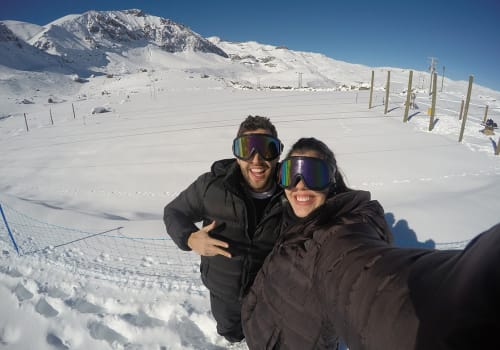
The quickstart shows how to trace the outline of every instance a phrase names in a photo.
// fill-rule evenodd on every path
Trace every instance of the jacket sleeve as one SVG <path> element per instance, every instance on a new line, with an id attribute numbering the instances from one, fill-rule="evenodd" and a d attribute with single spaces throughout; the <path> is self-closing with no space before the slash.
<path id="1" fill-rule="evenodd" d="M 204 219 L 205 209 L 203 198 L 207 187 L 210 181 L 213 177 L 210 173 L 204 173 L 164 208 L 164 215 L 163 219 L 166 227 L 167 232 L 180 249 L 187 251 L 191 250 L 187 244 L 190 234 L 200 229 L 194 224 Z"/>

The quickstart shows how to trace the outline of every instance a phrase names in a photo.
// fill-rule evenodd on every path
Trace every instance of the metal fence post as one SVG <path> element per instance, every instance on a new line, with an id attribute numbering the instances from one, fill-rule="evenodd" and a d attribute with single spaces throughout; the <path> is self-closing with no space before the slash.
<path id="1" fill-rule="evenodd" d="M 19 250 L 15 240 L 13 236 L 9 226 L 6 218 L 2 207 L 0 203 L 0 212 L 4 222 L 6 228 L 10 238 L 12 242 L 17 253 L 19 254 Z"/>

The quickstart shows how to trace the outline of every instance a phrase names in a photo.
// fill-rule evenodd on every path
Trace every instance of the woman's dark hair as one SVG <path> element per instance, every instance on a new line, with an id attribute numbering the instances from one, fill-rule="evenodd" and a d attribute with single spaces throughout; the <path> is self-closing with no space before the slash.
<path id="1" fill-rule="evenodd" d="M 340 193 L 350 191 L 351 189 L 347 187 L 344 180 L 342 175 L 339 170 L 337 164 L 336 159 L 332 150 L 324 143 L 316 138 L 311 137 L 309 138 L 301 138 L 296 142 L 292 146 L 286 157 L 290 157 L 291 154 L 296 153 L 302 153 L 310 151 L 317 153 L 320 159 L 324 160 L 328 165 L 333 173 L 334 182 L 331 186 L 329 192 L 329 196 L 335 193 Z"/>
<path id="2" fill-rule="evenodd" d="M 237 134 L 238 137 L 244 133 L 249 131 L 253 131 L 259 129 L 263 129 L 268 130 L 276 139 L 278 136 L 277 131 L 275 127 L 272 123 L 269 118 L 261 116 L 256 115 L 256 116 L 249 115 L 240 125 Z"/>

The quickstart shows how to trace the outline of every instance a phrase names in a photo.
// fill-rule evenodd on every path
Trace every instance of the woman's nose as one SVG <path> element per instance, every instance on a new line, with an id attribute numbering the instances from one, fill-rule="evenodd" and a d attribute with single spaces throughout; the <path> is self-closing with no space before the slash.
<path id="1" fill-rule="evenodd" d="M 306 184 L 304 183 L 303 179 L 300 179 L 295 186 L 295 188 L 299 190 L 303 190 L 307 188 Z"/>

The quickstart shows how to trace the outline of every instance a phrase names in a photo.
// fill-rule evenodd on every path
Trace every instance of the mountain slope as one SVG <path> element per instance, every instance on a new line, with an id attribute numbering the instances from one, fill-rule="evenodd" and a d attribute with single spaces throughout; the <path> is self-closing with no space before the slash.
<path id="1" fill-rule="evenodd" d="M 82 64 L 88 67 L 103 67 L 109 62 L 106 57 L 108 52 L 119 53 L 134 48 L 145 48 L 149 45 L 156 46 L 168 52 L 178 52 L 189 51 L 211 53 L 224 57 L 228 57 L 221 49 L 184 26 L 164 18 L 148 15 L 139 10 L 126 10 L 122 11 L 89 11 L 81 15 L 70 15 L 59 19 L 47 25 L 46 29 L 34 36 L 30 41 L 32 45 L 46 52 L 61 56 L 69 64 Z"/>
<path id="2" fill-rule="evenodd" d="M 325 88 L 337 87 L 348 82 L 357 86 L 366 81 L 370 73 L 370 67 L 335 60 L 322 54 L 309 52 L 294 51 L 282 46 L 276 46 L 261 44 L 253 41 L 249 42 L 228 42 L 216 37 L 207 38 L 228 53 L 232 61 L 239 63 L 250 68 L 251 72 L 247 77 L 248 82 L 265 86 L 273 85 L 298 87 Z M 268 73 L 267 78 L 262 78 L 259 82 L 255 81 L 256 73 Z M 290 81 L 290 72 L 296 77 Z"/>
<path id="3" fill-rule="evenodd" d="M 28 44 L 17 36 L 5 23 L 0 22 L 0 48 L 1 52 L 0 59 L 0 66 L 20 70 L 36 71 L 45 70 L 52 70 L 54 69 L 62 72 L 60 59 L 45 52 L 39 50 Z"/>

